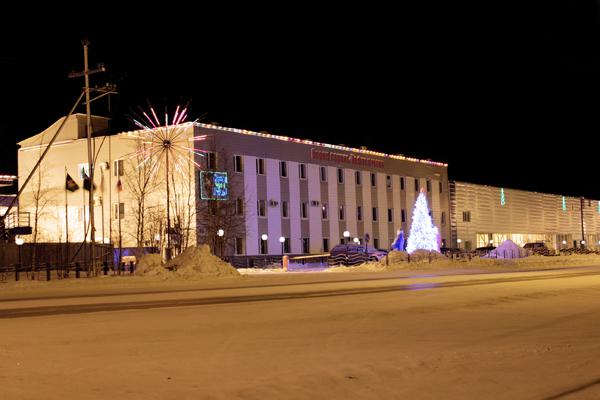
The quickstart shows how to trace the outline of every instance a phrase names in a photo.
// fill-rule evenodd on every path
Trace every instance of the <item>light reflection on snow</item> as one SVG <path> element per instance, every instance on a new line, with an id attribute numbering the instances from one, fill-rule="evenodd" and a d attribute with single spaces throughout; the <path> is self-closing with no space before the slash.
<path id="1" fill-rule="evenodd" d="M 434 288 L 440 285 L 437 283 L 427 282 L 429 283 L 418 283 L 410 284 L 405 287 L 405 290 L 418 290 Z"/>

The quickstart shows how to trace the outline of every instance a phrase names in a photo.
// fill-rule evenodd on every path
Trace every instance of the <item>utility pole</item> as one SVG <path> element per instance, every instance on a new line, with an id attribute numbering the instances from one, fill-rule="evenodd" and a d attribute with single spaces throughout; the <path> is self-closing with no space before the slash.
<path id="1" fill-rule="evenodd" d="M 580 247 L 583 248 L 585 247 L 585 236 L 584 217 L 584 206 L 585 198 L 581 196 L 580 201 L 580 206 L 581 226 L 581 230 L 582 238 L 580 243 Z"/>
<path id="2" fill-rule="evenodd" d="M 105 71 L 104 65 L 100 64 L 95 70 L 89 70 L 88 57 L 89 40 L 83 40 L 82 42 L 84 53 L 84 70 L 81 72 L 73 72 L 69 74 L 69 78 L 74 78 L 84 76 L 85 85 L 84 90 L 85 94 L 86 114 L 87 148 L 88 157 L 89 179 L 90 186 L 88 203 L 89 211 L 90 237 L 90 258 L 92 267 L 95 261 L 95 236 L 94 213 L 94 167 L 94 155 L 92 149 L 92 130 L 91 117 L 90 96 L 89 75 Z"/>

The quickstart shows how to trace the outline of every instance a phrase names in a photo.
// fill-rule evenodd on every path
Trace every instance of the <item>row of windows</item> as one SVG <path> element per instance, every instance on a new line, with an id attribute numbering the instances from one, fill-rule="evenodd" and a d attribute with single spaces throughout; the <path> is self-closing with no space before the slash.
<path id="1" fill-rule="evenodd" d="M 266 217 L 266 209 L 267 205 L 266 200 L 258 200 L 257 205 L 257 215 L 260 217 Z M 308 219 L 308 211 L 309 203 L 305 202 L 300 202 L 300 215 L 301 219 Z M 286 201 L 281 201 L 281 218 L 289 218 L 289 203 Z M 327 220 L 329 217 L 329 209 L 328 204 L 323 204 L 321 207 L 321 215 L 323 220 Z M 339 220 L 345 220 L 346 213 L 345 212 L 345 205 L 339 205 L 339 215 L 338 213 Z M 356 216 L 358 221 L 363 221 L 363 213 L 362 206 L 357 206 L 356 211 Z M 372 207 L 372 221 L 378 221 L 378 207 Z M 393 222 L 393 208 L 387 208 L 387 222 Z M 405 209 L 401 209 L 401 222 L 406 222 L 406 213 Z M 441 223 L 445 225 L 445 212 L 441 212 Z M 319 206 L 319 201 L 312 201 L 310 205 L 313 206 Z M 272 206 L 278 206 L 277 202 L 271 201 L 269 205 Z"/>
<path id="2" fill-rule="evenodd" d="M 265 175 L 265 159 L 257 158 L 256 161 L 256 173 L 259 175 Z M 234 158 L 234 164 L 235 172 L 243 172 L 243 160 L 242 156 L 236 155 Z M 287 178 L 288 174 L 287 161 L 279 161 L 279 169 L 280 177 Z M 319 166 L 320 171 L 319 173 L 321 182 L 328 182 L 328 171 L 327 167 Z M 299 179 L 307 179 L 307 175 L 306 164 L 300 163 L 299 165 Z M 337 182 L 343 184 L 345 179 L 344 176 L 344 170 L 338 167 L 337 172 Z M 355 171 L 355 181 L 356 185 L 362 185 L 362 176 L 361 171 Z M 373 188 L 377 186 L 377 173 L 370 173 L 370 183 Z M 386 175 L 386 187 L 390 190 L 392 187 L 392 178 L 390 175 Z M 405 191 L 405 177 L 400 177 L 400 189 Z M 427 192 L 431 192 L 432 188 L 430 180 L 426 180 L 426 186 Z M 415 178 L 415 191 L 419 191 L 420 187 L 418 178 Z M 443 186 L 442 182 L 439 182 L 439 193 L 443 192 Z"/>

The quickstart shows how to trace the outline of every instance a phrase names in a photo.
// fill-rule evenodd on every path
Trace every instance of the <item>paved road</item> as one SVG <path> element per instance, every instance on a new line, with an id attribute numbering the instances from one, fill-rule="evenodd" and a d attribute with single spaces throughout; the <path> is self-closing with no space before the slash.
<path id="1" fill-rule="evenodd" d="M 108 398 L 163 399 L 333 399 L 337 398 L 426 399 L 600 399 L 600 270 L 594 267 L 565 270 L 502 274 L 383 278 L 377 275 L 311 282 L 277 284 L 128 294 L 61 296 L 4 301 L 0 305 L 0 385 L 3 399 L 104 399 Z"/>

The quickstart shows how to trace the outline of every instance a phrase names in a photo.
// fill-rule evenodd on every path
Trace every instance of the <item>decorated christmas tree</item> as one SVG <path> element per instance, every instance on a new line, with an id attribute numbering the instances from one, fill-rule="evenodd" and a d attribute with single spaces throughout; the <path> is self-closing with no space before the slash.
<path id="1" fill-rule="evenodd" d="M 406 251 L 411 253 L 418 249 L 439 251 L 438 236 L 438 230 L 435 226 L 430 215 L 425 194 L 421 192 L 416 200 L 412 216 L 412 222 L 407 242 Z"/>

